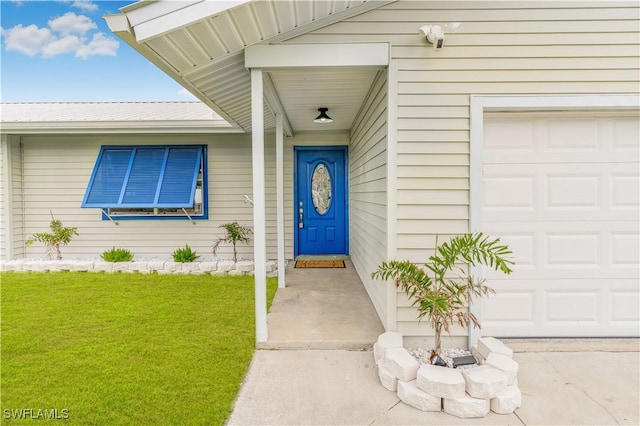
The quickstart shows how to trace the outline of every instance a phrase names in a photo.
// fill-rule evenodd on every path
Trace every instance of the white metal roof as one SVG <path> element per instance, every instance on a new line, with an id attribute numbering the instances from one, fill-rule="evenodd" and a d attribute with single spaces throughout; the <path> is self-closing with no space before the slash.
<path id="1" fill-rule="evenodd" d="M 290 0 L 227 0 L 178 2 L 169 0 L 148 1 L 144 0 L 121 9 L 122 14 L 105 16 L 111 30 L 233 125 L 248 132 L 251 127 L 251 96 L 250 73 L 244 65 L 244 48 L 258 44 L 278 44 L 306 33 L 357 15 L 389 3 L 394 0 L 351 0 L 337 1 L 315 0 L 302 1 Z M 329 113 L 343 118 L 328 125 L 323 125 L 322 130 L 336 130 L 349 129 L 375 76 L 376 71 L 344 67 L 325 71 L 315 70 L 311 81 L 308 74 L 311 70 L 299 71 L 276 71 L 268 73 L 265 80 L 265 128 L 275 127 L 274 111 L 284 112 L 291 131 L 311 130 L 318 107 L 329 107 Z"/>
<path id="2" fill-rule="evenodd" d="M 170 132 L 226 132 L 233 131 L 232 127 L 205 104 L 198 102 L 66 102 L 62 103 L 0 103 L 0 124 L 3 133 L 41 133 L 46 131 L 55 132 L 103 131 L 151 132 L 155 131 Z"/>

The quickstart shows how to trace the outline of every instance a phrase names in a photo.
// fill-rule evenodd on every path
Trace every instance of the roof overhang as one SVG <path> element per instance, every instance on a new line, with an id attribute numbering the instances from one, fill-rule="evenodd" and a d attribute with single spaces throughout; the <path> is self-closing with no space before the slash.
<path id="1" fill-rule="evenodd" d="M 104 16 L 113 32 L 211 108 L 234 127 L 243 131 L 251 131 L 251 82 L 249 68 L 257 64 L 244 59 L 259 60 L 265 72 L 265 129 L 275 128 L 275 113 L 283 114 L 285 134 L 290 135 L 297 131 L 318 130 L 345 130 L 349 129 L 379 69 L 388 65 L 388 46 L 372 46 L 376 43 L 315 45 L 278 44 L 295 42 L 293 38 L 380 7 L 396 0 L 351 0 L 344 2 L 279 0 L 237 1 L 229 0 L 180 2 L 159 0 L 139 2 L 121 9 L 121 14 Z M 311 126 L 318 108 L 324 106 L 344 118 L 321 128 Z M 378 55 L 387 56 L 385 65 L 378 61 L 372 66 L 364 66 L 353 58 L 370 57 L 369 53 L 357 49 L 371 47 Z M 278 53 L 269 63 L 261 52 L 268 50 Z M 298 54 L 307 57 L 307 63 L 290 64 Z M 334 62 L 310 60 L 311 55 L 319 58 L 334 57 Z"/>

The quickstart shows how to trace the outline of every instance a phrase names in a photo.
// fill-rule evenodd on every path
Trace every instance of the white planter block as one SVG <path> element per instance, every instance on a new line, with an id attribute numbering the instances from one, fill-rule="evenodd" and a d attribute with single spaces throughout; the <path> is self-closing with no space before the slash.
<path id="1" fill-rule="evenodd" d="M 34 261 L 26 261 L 22 263 L 22 270 L 27 271 L 38 271 L 43 269 L 40 269 L 39 264 L 42 262 Z"/>
<path id="2" fill-rule="evenodd" d="M 200 262 L 199 267 L 201 272 L 212 272 L 217 270 L 217 262 L 213 261 L 215 262 Z"/>
<path id="3" fill-rule="evenodd" d="M 443 399 L 443 406 L 444 412 L 460 418 L 478 418 L 486 416 L 489 412 L 490 408 L 490 400 L 473 398 L 468 395 L 466 395 L 461 398 L 453 399 Z"/>
<path id="4" fill-rule="evenodd" d="M 378 366 L 378 373 L 380 381 L 383 387 L 391 391 L 396 392 L 397 388 L 398 379 L 390 372 L 380 364 Z"/>
<path id="5" fill-rule="evenodd" d="M 277 263 L 273 261 L 267 261 L 265 266 L 266 268 L 266 272 L 269 273 L 276 271 L 277 271 Z"/>
<path id="6" fill-rule="evenodd" d="M 403 348 L 403 337 L 401 333 L 393 332 L 386 332 L 378 336 L 377 341 L 373 344 L 375 362 L 378 364 L 384 355 L 387 348 L 395 347 L 396 348 Z"/>
<path id="7" fill-rule="evenodd" d="M 62 261 L 64 260 L 57 262 L 58 263 L 58 267 L 57 270 L 64 271 L 72 271 L 74 267 L 74 263 L 70 261 Z"/>
<path id="8" fill-rule="evenodd" d="M 410 381 L 416 379 L 419 366 L 418 362 L 405 348 L 401 347 L 399 348 L 393 347 L 391 348 L 387 348 L 382 359 L 382 365 L 400 380 L 405 381 Z"/>
<path id="9" fill-rule="evenodd" d="M 102 271 L 109 272 L 113 271 L 113 263 L 109 262 L 102 261 L 98 261 L 94 263 L 94 271 Z"/>
<path id="10" fill-rule="evenodd" d="M 128 269 L 133 272 L 147 272 L 149 271 L 148 264 L 147 262 L 141 262 L 133 261 L 135 262 L 130 262 L 129 265 Z"/>
<path id="11" fill-rule="evenodd" d="M 219 261 L 218 264 L 218 271 L 223 272 L 228 272 L 235 269 L 235 263 L 232 261 Z"/>
<path id="12" fill-rule="evenodd" d="M 452 399 L 461 398 L 465 395 L 465 381 L 460 370 L 426 364 L 423 364 L 419 369 L 417 375 L 417 384 L 418 388 L 431 395 L 442 398 L 448 398 Z"/>
<path id="13" fill-rule="evenodd" d="M 196 270 L 199 270 L 199 266 L 197 263 L 191 262 L 179 262 L 183 265 L 181 265 L 181 270 L 185 273 L 190 273 Z"/>
<path id="14" fill-rule="evenodd" d="M 129 271 L 129 263 L 131 262 L 113 262 L 112 265 L 112 269 L 113 271 L 117 271 L 124 272 Z"/>
<path id="15" fill-rule="evenodd" d="M 478 350 L 483 358 L 487 359 L 490 353 L 496 353 L 512 357 L 513 351 L 505 345 L 499 340 L 492 337 L 482 337 L 477 341 Z"/>
<path id="16" fill-rule="evenodd" d="M 151 261 L 147 262 L 147 267 L 149 271 L 154 271 L 158 272 L 164 269 L 164 261 Z"/>
<path id="17" fill-rule="evenodd" d="M 507 378 L 505 373 L 495 368 L 488 365 L 485 365 L 474 368 L 462 370 L 462 374 L 466 383 L 465 391 L 473 398 L 486 399 L 490 399 L 495 397 L 501 392 L 505 390 L 507 386 Z"/>
<path id="18" fill-rule="evenodd" d="M 164 263 L 164 270 L 168 272 L 177 272 L 182 270 L 182 263 L 178 262 L 168 261 Z"/>
<path id="19" fill-rule="evenodd" d="M 502 392 L 490 401 L 490 407 L 492 411 L 498 414 L 511 414 L 518 408 L 521 406 L 521 391 L 517 386 L 513 385 L 514 386 L 509 386 Z"/>
<path id="20" fill-rule="evenodd" d="M 10 260 L 5 262 L 4 265 L 4 270 L 9 271 L 18 271 L 22 270 L 22 266 L 24 262 L 25 261 L 21 259 L 19 260 Z"/>
<path id="21" fill-rule="evenodd" d="M 77 261 L 79 262 L 75 262 L 73 269 L 75 271 L 80 271 L 84 272 L 93 271 L 94 267 L 94 262 L 92 261 Z"/>
<path id="22" fill-rule="evenodd" d="M 478 360 L 478 364 L 482 365 L 486 362 L 486 358 L 479 352 L 477 344 L 474 344 L 471 349 L 472 355 Z"/>
<path id="23" fill-rule="evenodd" d="M 423 411 L 441 411 L 442 405 L 442 399 L 431 395 L 418 388 L 416 384 L 416 380 L 406 382 L 404 381 L 397 381 L 397 391 L 399 399 L 403 401 L 406 404 Z"/>
<path id="24" fill-rule="evenodd" d="M 254 266 L 252 261 L 238 261 L 236 265 L 236 270 L 240 272 L 253 272 L 254 268 Z"/>
<path id="25" fill-rule="evenodd" d="M 510 357 L 496 353 L 490 353 L 486 360 L 486 364 L 504 372 L 507 378 L 507 385 L 510 386 L 516 383 L 518 368 L 518 363 Z"/>

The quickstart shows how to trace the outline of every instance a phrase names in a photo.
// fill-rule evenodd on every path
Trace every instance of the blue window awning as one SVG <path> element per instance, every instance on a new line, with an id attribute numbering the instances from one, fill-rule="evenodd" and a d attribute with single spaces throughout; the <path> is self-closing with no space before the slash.
<path id="1" fill-rule="evenodd" d="M 150 146 L 103 146 L 100 151 L 82 203 L 82 207 L 115 208 L 184 208 L 193 206 L 198 176 L 203 154 L 203 146 L 170 146 L 166 147 Z"/>

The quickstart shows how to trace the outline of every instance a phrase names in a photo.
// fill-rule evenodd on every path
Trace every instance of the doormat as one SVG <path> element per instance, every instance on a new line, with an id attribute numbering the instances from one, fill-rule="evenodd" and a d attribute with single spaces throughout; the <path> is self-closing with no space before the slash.
<path id="1" fill-rule="evenodd" d="M 342 260 L 297 260 L 295 263 L 295 268 L 345 268 L 345 262 Z"/>

